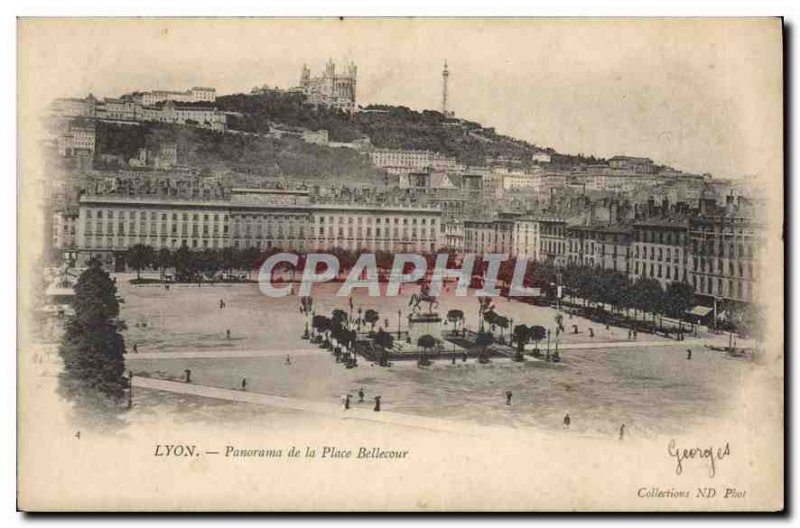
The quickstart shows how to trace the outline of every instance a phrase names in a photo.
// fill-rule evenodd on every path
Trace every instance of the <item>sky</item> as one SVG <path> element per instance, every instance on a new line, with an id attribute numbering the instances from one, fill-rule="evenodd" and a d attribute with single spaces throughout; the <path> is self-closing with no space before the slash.
<path id="1" fill-rule="evenodd" d="M 213 86 L 221 94 L 244 92 L 263 84 L 285 88 L 297 85 L 303 62 L 316 74 L 330 57 L 342 65 L 352 59 L 358 66 L 358 104 L 385 103 L 420 109 L 441 108 L 441 69 L 446 59 L 450 70 L 449 108 L 458 116 L 497 128 L 498 132 L 568 153 L 608 157 L 619 154 L 647 157 L 685 171 L 737 179 L 782 173 L 782 100 L 780 24 L 778 20 L 577 19 L 176 19 L 26 20 L 18 25 L 19 95 L 40 102 L 63 96 L 115 96 L 134 90 L 164 89 L 181 90 L 194 86 Z"/>

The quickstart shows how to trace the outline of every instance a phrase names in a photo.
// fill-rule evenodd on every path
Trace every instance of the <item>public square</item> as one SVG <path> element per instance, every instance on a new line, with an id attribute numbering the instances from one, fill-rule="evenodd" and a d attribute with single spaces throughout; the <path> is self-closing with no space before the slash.
<path id="1" fill-rule="evenodd" d="M 307 318 L 300 311 L 299 297 L 269 298 L 260 293 L 257 284 L 211 285 L 131 286 L 128 274 L 119 274 L 117 283 L 123 299 L 122 316 L 126 321 L 127 366 L 137 376 L 181 382 L 190 368 L 192 385 L 240 391 L 242 379 L 247 379 L 246 392 L 286 398 L 293 402 L 310 402 L 338 406 L 342 394 L 353 394 L 353 408 L 371 409 L 373 395 L 381 395 L 383 412 L 493 426 L 560 430 L 565 413 L 571 416 L 571 431 L 589 436 L 614 436 L 624 422 L 627 435 L 644 437 L 682 432 L 731 411 L 733 389 L 758 365 L 703 346 L 716 340 L 705 331 L 682 342 L 640 333 L 636 342 L 629 342 L 626 329 L 603 326 L 578 317 L 563 319 L 568 332 L 560 336 L 561 363 L 549 363 L 527 356 L 523 364 L 497 357 L 485 366 L 470 358 L 467 362 L 439 359 L 428 367 L 418 367 L 414 361 L 396 361 L 387 369 L 360 359 L 358 368 L 348 369 L 336 362 L 330 352 L 301 338 Z M 353 295 L 353 311 L 375 309 L 381 314 L 378 326 L 396 333 L 399 309 L 401 329 L 407 329 L 408 296 L 419 287 L 406 285 L 402 297 L 370 297 L 361 289 Z M 496 298 L 496 311 L 518 323 L 555 328 L 556 309 Z M 478 322 L 478 302 L 476 296 L 456 297 L 450 291 L 441 296 L 438 311 L 443 317 L 450 308 L 464 310 L 467 328 L 476 329 Z M 350 311 L 348 297 L 334 297 L 338 284 L 316 286 L 313 293 L 315 313 L 328 314 L 335 308 Z M 180 395 L 164 392 L 155 396 L 145 389 L 147 405 L 168 404 Z M 285 410 L 247 404 L 252 409 L 248 416 L 286 416 Z M 505 391 L 513 392 L 512 405 L 505 405 Z M 366 398 L 359 404 L 357 392 L 363 388 Z M 686 348 L 692 348 L 692 359 L 687 361 Z M 728 339 L 718 335 L 717 345 Z M 580 331 L 573 335 L 572 324 Z M 223 405 L 243 405 L 232 401 Z"/>

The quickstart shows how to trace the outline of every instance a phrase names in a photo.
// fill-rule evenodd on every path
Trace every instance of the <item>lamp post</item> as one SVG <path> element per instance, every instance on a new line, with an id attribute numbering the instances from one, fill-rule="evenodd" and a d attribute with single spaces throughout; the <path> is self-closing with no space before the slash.
<path id="1" fill-rule="evenodd" d="M 401 325 L 401 310 L 398 310 L 398 323 L 397 334 L 397 338 L 400 339 Z"/>

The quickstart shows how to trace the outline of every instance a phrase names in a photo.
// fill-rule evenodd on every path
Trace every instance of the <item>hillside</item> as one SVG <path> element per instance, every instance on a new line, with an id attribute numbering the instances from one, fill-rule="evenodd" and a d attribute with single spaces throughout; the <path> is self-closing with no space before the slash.
<path id="1" fill-rule="evenodd" d="M 255 94 L 239 94 L 217 97 L 217 104 L 220 109 L 243 114 L 229 120 L 229 128 L 258 132 L 269 131 L 269 123 L 273 122 L 315 130 L 326 129 L 332 141 L 349 141 L 367 135 L 375 147 L 381 148 L 430 150 L 456 157 L 459 162 L 470 165 L 483 164 L 487 157 L 510 157 L 529 160 L 533 154 L 544 151 L 559 156 L 555 151 L 495 133 L 492 129 L 470 121 L 447 118 L 440 112 L 427 110 L 419 112 L 401 106 L 371 105 L 352 116 L 342 112 L 324 109 L 316 109 L 304 103 L 304 95 L 297 93 L 273 90 Z M 565 164 L 575 163 L 581 158 L 572 156 L 560 156 L 559 161 Z"/>
<path id="2" fill-rule="evenodd" d="M 275 177 L 288 176 L 308 181 L 322 180 L 356 184 L 384 182 L 384 174 L 370 164 L 368 158 L 354 150 L 307 143 L 296 136 L 266 137 L 273 124 L 312 130 L 327 129 L 330 141 L 349 142 L 367 135 L 376 148 L 431 150 L 455 157 L 463 165 L 483 165 L 487 158 L 516 159 L 529 166 L 535 153 L 546 152 L 551 155 L 551 167 L 562 169 L 582 163 L 603 164 L 605 159 L 563 154 L 500 134 L 475 122 L 450 118 L 437 111 L 416 111 L 401 106 L 371 105 L 352 115 L 334 110 L 314 108 L 306 104 L 304 94 L 272 90 L 249 94 L 237 94 L 217 97 L 218 109 L 229 112 L 228 121 L 229 132 L 224 134 L 197 127 L 144 122 L 136 126 L 99 122 L 97 130 L 97 153 L 121 156 L 125 160 L 135 157 L 141 147 L 156 149 L 160 144 L 177 144 L 180 164 L 254 176 Z"/>
<path id="3" fill-rule="evenodd" d="M 139 126 L 119 125 L 99 122 L 97 130 L 97 154 L 121 155 L 126 159 L 133 158 L 140 147 L 153 147 L 170 142 L 177 145 L 180 164 L 268 177 L 291 176 L 306 180 L 325 179 L 329 181 L 352 182 L 383 181 L 383 177 L 360 153 L 347 149 L 335 149 L 306 143 L 298 138 L 289 137 L 280 139 L 246 134 L 229 133 L 223 134 L 201 128 L 154 123 L 143 123 Z"/>

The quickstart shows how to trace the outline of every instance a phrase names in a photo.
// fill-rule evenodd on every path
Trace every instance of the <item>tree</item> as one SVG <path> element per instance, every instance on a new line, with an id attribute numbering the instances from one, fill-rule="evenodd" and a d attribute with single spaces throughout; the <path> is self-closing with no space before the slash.
<path id="1" fill-rule="evenodd" d="M 107 273 L 93 260 L 77 280 L 73 305 L 75 312 L 68 322 L 59 350 L 64 366 L 63 371 L 59 376 L 59 392 L 74 403 L 80 411 L 88 411 L 92 415 L 99 410 L 115 410 L 123 398 L 128 382 L 124 376 L 125 366 L 124 362 L 125 344 L 120 331 L 124 329 L 124 323 L 118 319 L 119 305 L 116 286 Z"/>
<path id="2" fill-rule="evenodd" d="M 164 247 L 159 250 L 156 256 L 156 262 L 160 270 L 160 273 L 162 280 L 166 269 L 171 266 L 172 266 L 173 258 L 172 252 L 168 248 Z"/>
<path id="3" fill-rule="evenodd" d="M 250 246 L 252 247 L 245 248 L 240 254 L 240 258 L 241 268 L 246 270 L 248 275 L 248 281 L 251 277 L 251 273 L 254 268 L 258 266 L 261 254 L 258 248 Z"/>
<path id="4" fill-rule="evenodd" d="M 141 270 L 149 266 L 154 260 L 154 251 L 152 247 L 142 244 L 135 244 L 128 249 L 125 257 L 126 261 L 137 273 L 137 281 L 141 281 L 140 272 Z"/>
<path id="5" fill-rule="evenodd" d="M 516 341 L 517 345 L 517 352 L 514 359 L 517 361 L 522 361 L 524 352 L 524 347 L 528 340 L 530 336 L 530 328 L 523 324 L 515 326 L 513 330 L 513 336 Z"/>
<path id="6" fill-rule="evenodd" d="M 634 285 L 636 293 L 636 305 L 640 310 L 649 311 L 652 315 L 655 323 L 655 316 L 663 311 L 664 301 L 664 291 L 659 283 L 656 279 L 650 278 L 640 277 Z"/>
<path id="7" fill-rule="evenodd" d="M 336 308 L 332 312 L 331 319 L 334 325 L 342 325 L 346 322 L 348 318 L 348 314 L 344 310 Z"/>
<path id="8" fill-rule="evenodd" d="M 378 364 L 385 367 L 388 363 L 388 350 L 392 348 L 394 340 L 393 336 L 382 328 L 375 334 L 373 341 L 374 344 L 380 347 L 378 359 Z"/>
<path id="9" fill-rule="evenodd" d="M 175 268 L 176 279 L 183 282 L 188 282 L 194 279 L 196 272 L 196 261 L 194 256 L 186 244 L 184 244 L 175 252 L 173 260 Z"/>
<path id="10" fill-rule="evenodd" d="M 461 310 L 455 309 L 447 311 L 446 318 L 454 327 L 453 331 L 454 335 L 458 330 L 458 326 L 464 321 L 464 312 Z"/>
<path id="11" fill-rule="evenodd" d="M 328 320 L 326 316 L 320 315 L 313 316 L 311 326 L 313 331 L 318 335 L 323 334 L 327 329 Z"/>
<path id="12" fill-rule="evenodd" d="M 417 344 L 422 350 L 423 352 L 419 360 L 419 365 L 427 365 L 430 363 L 428 359 L 425 354 L 429 350 L 435 348 L 437 341 L 432 335 L 426 334 L 419 337 Z"/>
<path id="13" fill-rule="evenodd" d="M 393 347 L 394 337 L 390 333 L 385 331 L 381 328 L 375 335 L 373 342 L 378 345 L 384 348 L 389 349 Z"/>
<path id="14" fill-rule="evenodd" d="M 538 353 L 538 345 L 540 341 L 546 337 L 547 333 L 546 329 L 541 326 L 536 325 L 529 328 L 529 339 L 533 341 L 535 345 L 535 349 Z"/>
<path id="15" fill-rule="evenodd" d="M 478 356 L 478 361 L 481 363 L 488 363 L 489 361 L 487 353 L 487 348 L 494 342 L 491 334 L 484 332 L 479 332 L 476 337 L 475 344 L 479 351 Z"/>
<path id="16" fill-rule="evenodd" d="M 500 338 L 502 343 L 503 341 L 504 330 L 510 326 L 510 321 L 507 317 L 500 315 L 496 315 L 493 323 L 500 328 Z"/>
<path id="17" fill-rule="evenodd" d="M 373 309 L 368 309 L 364 314 L 364 321 L 371 325 L 371 331 L 374 331 L 375 324 L 379 321 L 380 317 L 378 312 Z"/>
<path id="18" fill-rule="evenodd" d="M 668 316 L 679 319 L 679 331 L 682 331 L 682 324 L 687 310 L 691 308 L 694 303 L 694 290 L 692 286 L 684 282 L 672 282 L 667 287 L 665 294 L 665 311 Z"/>
<path id="19" fill-rule="evenodd" d="M 227 247 L 222 250 L 221 260 L 221 264 L 223 268 L 230 274 L 233 268 L 235 268 L 238 261 L 237 250 L 234 248 Z"/>

